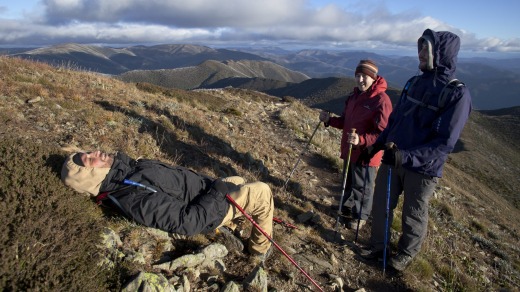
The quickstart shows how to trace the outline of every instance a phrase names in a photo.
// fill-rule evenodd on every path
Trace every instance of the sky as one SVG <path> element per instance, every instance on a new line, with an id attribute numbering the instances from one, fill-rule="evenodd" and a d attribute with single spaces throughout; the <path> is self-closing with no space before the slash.
<path id="1" fill-rule="evenodd" d="M 335 0 L 117 0 L 0 0 L 0 47 L 48 46 L 63 43 L 95 44 L 116 47 L 135 45 L 176 44 L 195 44 L 213 47 L 279 47 L 287 49 L 304 49 L 359 50 L 397 52 L 416 52 L 416 40 L 427 27 L 436 31 L 447 30 L 457 34 L 461 39 L 461 52 L 486 55 L 520 55 L 520 17 L 516 17 L 520 9 L 520 0 L 475 0 L 471 1 L 443 0 L 418 1 L 408 0 L 367 0 L 363 1 Z"/>

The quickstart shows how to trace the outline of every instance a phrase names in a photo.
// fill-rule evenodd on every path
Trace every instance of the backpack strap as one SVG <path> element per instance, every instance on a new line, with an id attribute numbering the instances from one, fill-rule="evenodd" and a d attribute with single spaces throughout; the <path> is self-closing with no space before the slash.
<path id="1" fill-rule="evenodd" d="M 442 109 L 445 105 L 448 97 L 453 91 L 455 89 L 459 87 L 465 86 L 465 84 L 457 79 L 452 79 L 444 86 L 439 97 L 439 108 Z"/>
<path id="2" fill-rule="evenodd" d="M 434 106 L 426 103 L 431 95 L 430 93 L 426 93 L 421 100 L 416 99 L 411 97 L 412 96 L 407 96 L 407 99 L 419 106 L 427 108 L 437 112 L 441 111 L 445 107 L 448 96 L 450 96 L 454 89 L 459 88 L 457 87 L 465 86 L 465 84 L 457 79 L 451 79 L 443 88 L 439 96 L 438 101 L 438 106 Z"/>
<path id="3" fill-rule="evenodd" d="M 408 92 L 415 84 L 419 76 L 414 76 L 408 80 L 403 89 L 401 93 L 400 100 L 402 100 L 407 97 Z"/>

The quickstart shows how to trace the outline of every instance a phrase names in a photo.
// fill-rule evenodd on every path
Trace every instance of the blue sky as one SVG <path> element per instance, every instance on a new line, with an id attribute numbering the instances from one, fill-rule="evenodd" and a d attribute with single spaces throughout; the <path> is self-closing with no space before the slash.
<path id="1" fill-rule="evenodd" d="M 43 46 L 69 42 L 92 44 L 117 45 L 179 43 L 188 43 L 212 46 L 279 46 L 285 48 L 358 49 L 414 52 L 416 41 L 424 29 L 449 30 L 461 36 L 463 51 L 475 53 L 504 54 L 520 54 L 520 21 L 516 14 L 520 9 L 520 0 L 473 1 L 442 0 L 428 1 L 396 0 L 361 1 L 317 0 L 156 0 L 152 1 L 132 0 L 18 0 L 12 1 L 0 0 L 0 46 Z"/>

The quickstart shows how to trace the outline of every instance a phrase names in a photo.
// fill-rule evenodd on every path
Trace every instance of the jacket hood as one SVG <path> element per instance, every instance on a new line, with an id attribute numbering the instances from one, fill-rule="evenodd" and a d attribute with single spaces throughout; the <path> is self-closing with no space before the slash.
<path id="1" fill-rule="evenodd" d="M 111 168 L 95 168 L 82 166 L 77 164 L 74 160 L 75 155 L 80 153 L 75 153 L 67 157 L 62 167 L 61 175 L 61 179 L 64 183 L 66 185 L 81 193 L 88 193 L 93 196 L 98 195 L 100 187 Z"/>
<path id="2" fill-rule="evenodd" d="M 433 68 L 435 74 L 443 79 L 449 80 L 455 74 L 458 54 L 460 47 L 460 39 L 456 34 L 446 31 L 437 32 L 430 29 L 426 29 L 418 41 L 419 50 L 420 49 L 424 40 L 429 40 L 433 42 L 432 44 Z"/>

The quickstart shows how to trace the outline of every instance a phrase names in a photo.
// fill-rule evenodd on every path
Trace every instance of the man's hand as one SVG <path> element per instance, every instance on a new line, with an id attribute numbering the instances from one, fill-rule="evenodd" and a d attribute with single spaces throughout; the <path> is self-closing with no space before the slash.
<path id="1" fill-rule="evenodd" d="M 321 111 L 319 117 L 320 121 L 324 122 L 326 124 L 328 123 L 330 119 L 330 115 L 329 112 L 325 111 Z"/>
<path id="2" fill-rule="evenodd" d="M 396 168 L 400 167 L 402 164 L 402 155 L 398 148 L 397 149 L 397 145 L 392 142 L 390 142 L 385 145 L 386 149 L 383 156 L 382 162 L 386 164 L 390 165 Z"/>
<path id="3" fill-rule="evenodd" d="M 374 144 L 364 148 L 360 155 L 358 159 L 358 163 L 369 164 L 373 156 L 379 151 L 384 149 L 384 145 L 382 144 Z"/>
<path id="4" fill-rule="evenodd" d="M 213 183 L 210 190 L 210 193 L 213 193 L 214 196 L 220 200 L 224 200 L 229 191 L 227 186 L 225 182 L 222 179 L 218 178 L 220 179 L 216 179 Z"/>

